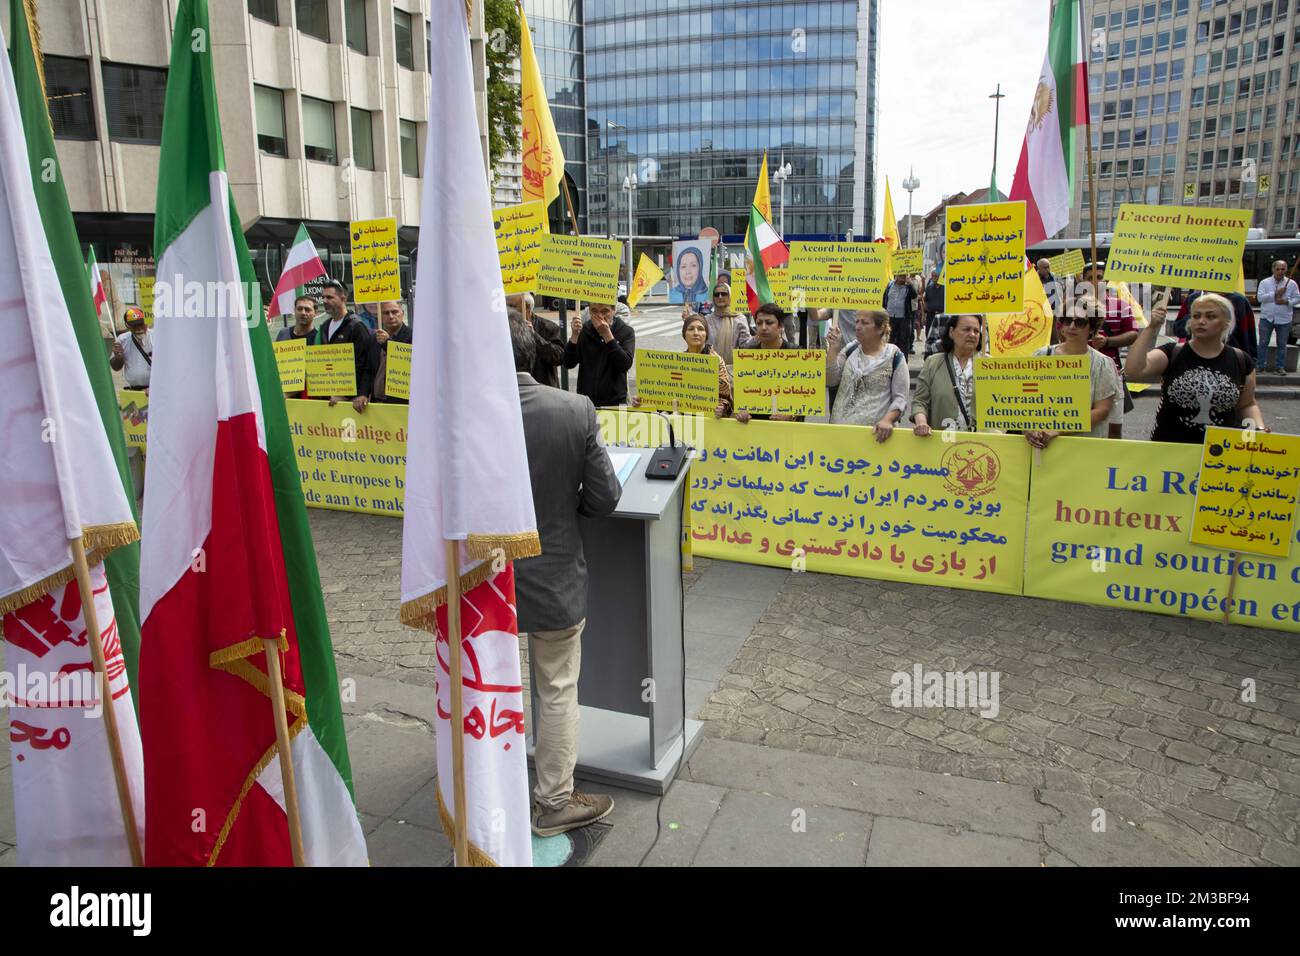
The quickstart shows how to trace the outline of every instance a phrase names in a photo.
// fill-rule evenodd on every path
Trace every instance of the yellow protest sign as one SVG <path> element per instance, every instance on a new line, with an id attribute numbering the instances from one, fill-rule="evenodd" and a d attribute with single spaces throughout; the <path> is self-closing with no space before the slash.
<path id="1" fill-rule="evenodd" d="M 1082 250 L 1074 249 L 1049 259 L 1050 268 L 1053 275 L 1061 279 L 1082 274 L 1086 265 Z"/>
<path id="2" fill-rule="evenodd" d="M 895 249 L 890 258 L 890 272 L 896 276 L 900 274 L 907 275 L 920 274 L 923 270 L 923 250 L 919 248 Z"/>
<path id="3" fill-rule="evenodd" d="M 1026 595 L 1193 618 L 1242 624 L 1300 632 L 1300 543 L 1293 532 L 1289 557 L 1274 560 L 1246 558 L 1193 544 L 1188 539 L 1193 520 L 1201 446 L 1073 437 L 1052 442 L 1033 462 L 1029 512 Z"/>
<path id="4" fill-rule="evenodd" d="M 541 237 L 547 233 L 545 207 L 541 199 L 517 205 L 495 209 L 493 218 L 504 292 L 508 295 L 530 291 L 536 287 L 541 255 Z"/>
<path id="5" fill-rule="evenodd" d="M 1024 305 L 1019 313 L 989 314 L 987 318 L 990 354 L 994 356 L 1030 356 L 1037 350 L 1049 344 L 1054 316 L 1041 281 L 1035 269 L 1031 267 L 1025 272 L 1024 285 Z"/>
<path id="6" fill-rule="evenodd" d="M 145 391 L 125 390 L 118 390 L 117 394 L 125 439 L 128 446 L 146 449 L 148 415 L 148 395 Z"/>
<path id="7" fill-rule="evenodd" d="M 887 245 L 883 243 L 815 242 L 792 242 L 788 268 L 790 304 L 794 310 L 813 308 L 834 308 L 861 309 L 881 307 L 884 290 L 890 279 Z"/>
<path id="8" fill-rule="evenodd" d="M 1225 209 L 1191 209 L 1182 207 L 1124 204 L 1120 207 L 1104 275 L 1108 282 L 1149 282 L 1156 285 L 1220 292 L 1234 291 L 1253 211 Z"/>
<path id="9" fill-rule="evenodd" d="M 715 354 L 698 354 L 660 350 L 638 350 L 635 359 L 636 391 L 640 407 L 653 410 L 672 410 L 713 413 L 719 401 L 719 357 Z"/>
<path id="10" fill-rule="evenodd" d="M 385 393 L 388 398 L 410 400 L 410 391 L 411 361 L 413 348 L 412 344 L 391 340 L 387 343 L 386 352 Z"/>
<path id="11" fill-rule="evenodd" d="M 307 347 L 305 338 L 291 338 L 287 340 L 272 342 L 283 392 L 299 392 L 305 389 L 306 373 L 306 355 Z"/>
<path id="12" fill-rule="evenodd" d="M 946 212 L 946 253 L 945 312 L 949 314 L 1019 312 L 1023 307 L 1026 211 L 1024 201 L 987 204 L 948 206 Z"/>
<path id="13" fill-rule="evenodd" d="M 733 381 L 733 402 L 735 410 L 761 414 L 817 415 L 825 412 L 826 359 L 824 350 L 776 349 L 739 349 L 734 352 Z"/>
<path id="14" fill-rule="evenodd" d="M 307 349 L 305 358 L 307 390 L 313 397 L 334 396 L 353 398 L 357 393 L 355 374 L 355 361 L 353 345 L 345 343 L 330 345 L 316 345 Z"/>
<path id="15" fill-rule="evenodd" d="M 614 304 L 616 300 L 622 245 L 616 240 L 587 236 L 579 237 L 547 233 L 542 242 L 538 290 L 544 294 L 591 303 Z"/>
<path id="16" fill-rule="evenodd" d="M 793 311 L 790 302 L 790 270 L 785 267 L 778 267 L 767 271 L 766 276 L 773 298 L 773 302 L 787 312 Z M 737 301 L 733 297 L 733 302 Z"/>
<path id="17" fill-rule="evenodd" d="M 1275 434 L 1211 426 L 1207 428 L 1198 478 L 1190 539 L 1193 544 L 1283 558 L 1290 553 L 1295 536 L 1297 496 L 1300 492 L 1300 436 Z"/>
<path id="18" fill-rule="evenodd" d="M 144 314 L 147 327 L 152 328 L 154 321 L 154 292 L 156 276 L 138 276 L 136 282 L 140 307 Z"/>
<path id="19" fill-rule="evenodd" d="M 1017 431 L 1048 430 L 1086 432 L 1091 429 L 1091 356 L 1085 354 L 1030 357 L 975 357 L 976 420 L 981 431 Z"/>
<path id="20" fill-rule="evenodd" d="M 351 222 L 349 228 L 351 243 L 350 247 L 353 282 L 353 300 L 358 303 L 376 302 L 397 300 L 401 298 L 397 221 L 392 217 Z"/>
<path id="21" fill-rule="evenodd" d="M 643 252 L 640 257 L 632 285 L 628 292 L 627 303 L 630 309 L 635 308 L 641 299 L 653 286 L 664 278 L 664 272 Z"/>
<path id="22" fill-rule="evenodd" d="M 403 510 L 408 406 L 373 404 L 360 416 L 350 405 L 342 404 L 331 407 L 325 402 L 289 399 L 286 403 L 305 501 L 311 507 L 386 515 L 401 515 Z"/>
<path id="23" fill-rule="evenodd" d="M 1184 200 L 1187 201 L 1196 199 L 1197 193 L 1197 184 L 1194 182 L 1187 182 L 1184 187 Z"/>

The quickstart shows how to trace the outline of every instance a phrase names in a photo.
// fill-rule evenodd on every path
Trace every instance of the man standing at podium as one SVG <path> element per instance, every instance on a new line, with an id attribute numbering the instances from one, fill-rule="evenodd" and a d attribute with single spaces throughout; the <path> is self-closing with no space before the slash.
<path id="1" fill-rule="evenodd" d="M 539 384 L 530 373 L 536 358 L 536 336 L 517 309 L 508 312 L 541 555 L 515 562 L 519 631 L 528 633 L 534 685 L 539 703 L 534 731 L 536 780 L 531 825 L 537 836 L 551 836 L 596 822 L 611 813 L 614 801 L 607 795 L 588 795 L 574 790 L 573 774 L 577 758 L 579 722 L 578 691 L 581 635 L 586 622 L 587 575 L 578 517 L 610 515 L 619 501 L 621 488 L 600 438 L 594 406 L 586 398 Z"/>

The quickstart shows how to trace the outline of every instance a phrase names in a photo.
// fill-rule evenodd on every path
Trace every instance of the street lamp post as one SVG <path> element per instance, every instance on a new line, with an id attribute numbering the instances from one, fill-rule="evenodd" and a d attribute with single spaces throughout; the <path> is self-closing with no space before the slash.
<path id="1" fill-rule="evenodd" d="M 607 229 L 612 237 L 615 232 L 612 205 L 612 176 L 610 158 L 612 147 L 609 130 L 626 130 L 625 126 L 606 119 L 606 126 L 607 130 L 606 137 L 606 204 Z"/>
<path id="2" fill-rule="evenodd" d="M 623 188 L 628 194 L 628 220 L 627 273 L 629 290 L 633 275 L 633 236 L 634 230 L 633 207 L 633 198 L 637 185 L 637 175 L 631 171 L 624 179 Z"/>
<path id="3" fill-rule="evenodd" d="M 912 204 L 913 192 L 920 187 L 921 183 L 915 176 L 912 170 L 909 167 L 909 177 L 903 181 L 902 186 L 907 192 L 909 197 L 908 210 L 908 248 L 913 248 L 913 235 Z"/>
<path id="4" fill-rule="evenodd" d="M 790 164 L 784 162 L 783 153 L 782 154 L 780 164 L 773 174 L 772 179 L 778 183 L 779 195 L 780 232 L 783 237 L 785 235 L 784 218 L 784 184 L 786 180 L 792 172 L 792 168 Z"/>

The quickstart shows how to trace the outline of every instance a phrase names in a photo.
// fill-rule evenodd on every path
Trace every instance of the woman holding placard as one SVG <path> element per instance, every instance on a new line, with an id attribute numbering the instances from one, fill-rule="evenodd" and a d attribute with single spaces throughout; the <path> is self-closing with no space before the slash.
<path id="1" fill-rule="evenodd" d="M 924 438 L 932 434 L 931 422 L 937 422 L 941 430 L 976 431 L 974 415 L 975 402 L 974 357 L 982 337 L 984 317 L 978 314 L 952 315 L 944 334 L 939 351 L 926 360 L 918 377 L 913 402 L 914 435 Z"/>
<path id="2" fill-rule="evenodd" d="M 841 331 L 837 327 L 830 331 L 827 341 L 827 385 L 839 386 L 830 417 L 830 424 L 863 425 L 873 427 L 876 440 L 882 443 L 889 438 L 895 425 L 906 411 L 909 401 L 910 379 L 906 360 L 899 348 L 889 342 L 890 320 L 887 311 L 873 309 L 858 311 L 855 324 L 855 341 L 844 348 Z"/>
<path id="3" fill-rule="evenodd" d="M 1227 344 L 1235 319 L 1232 304 L 1220 294 L 1206 293 L 1196 297 L 1187 326 L 1189 338 L 1185 343 L 1172 342 L 1153 348 L 1166 317 L 1166 305 L 1163 300 L 1153 308 L 1150 321 L 1129 350 L 1124 368 L 1129 382 L 1161 382 L 1162 392 L 1151 440 L 1197 444 L 1203 444 L 1207 425 L 1236 428 L 1250 427 L 1267 432 L 1255 394 L 1256 380 L 1254 362 L 1242 351 Z"/>
<path id="4" fill-rule="evenodd" d="M 712 345 L 707 343 L 708 331 L 704 317 L 693 313 L 684 322 L 682 334 L 686 344 L 686 352 L 693 354 L 717 354 Z M 719 358 L 718 365 L 718 404 L 714 412 L 719 418 L 728 417 L 732 408 L 732 386 L 727 364 Z"/>
<path id="5" fill-rule="evenodd" d="M 1090 402 L 1091 406 L 1090 429 L 1086 434 L 1095 438 L 1108 438 L 1110 412 L 1115 401 L 1121 400 L 1118 373 L 1113 361 L 1105 354 L 1091 347 L 1089 343 L 1105 319 L 1105 312 L 1093 298 L 1084 296 L 1079 299 L 1074 314 L 1063 316 L 1058 322 L 1059 344 L 1046 346 L 1034 352 L 1034 356 L 1065 355 L 1088 355 L 1090 363 Z M 1035 430 L 1024 433 L 1029 444 L 1036 448 L 1044 448 L 1056 437 L 1070 432 Z"/>

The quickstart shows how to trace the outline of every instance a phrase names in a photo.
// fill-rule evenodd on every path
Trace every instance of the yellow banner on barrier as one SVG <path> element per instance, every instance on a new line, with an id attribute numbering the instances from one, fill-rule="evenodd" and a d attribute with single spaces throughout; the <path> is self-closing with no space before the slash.
<path id="1" fill-rule="evenodd" d="M 1032 357 L 976 357 L 976 420 L 981 431 L 1030 431 L 1034 430 L 1085 431 L 1091 430 L 1091 356 L 1085 354 Z"/>
<path id="2" fill-rule="evenodd" d="M 733 402 L 735 410 L 761 414 L 818 415 L 825 413 L 826 381 L 825 350 L 775 349 L 738 349 L 733 354 Z"/>
<path id="3" fill-rule="evenodd" d="M 1018 313 L 1023 307 L 1026 213 L 1024 201 L 987 204 L 949 206 L 946 211 L 946 243 L 945 313 Z"/>
<path id="4" fill-rule="evenodd" d="M 1202 619 L 1249 625 L 1300 632 L 1300 542 L 1293 533 L 1289 556 L 1282 560 L 1248 559 L 1190 543 L 1201 446 L 1070 437 L 1052 442 L 1034 462 L 1029 512 L 1026 595 Z"/>
<path id="5" fill-rule="evenodd" d="M 889 280 L 889 248 L 885 243 L 851 242 L 796 242 L 791 243 L 788 271 L 790 304 L 793 309 L 824 308 L 868 309 L 881 307 L 885 288 Z"/>
<path id="6" fill-rule="evenodd" d="M 146 446 L 148 415 L 148 395 L 145 391 L 118 390 L 117 394 L 125 439 L 128 446 L 144 450 Z"/>
<path id="7" fill-rule="evenodd" d="M 890 256 L 890 272 L 895 276 L 900 274 L 907 275 L 920 274 L 923 270 L 923 250 L 919 248 L 895 249 Z"/>
<path id="8" fill-rule="evenodd" d="M 304 390 L 306 379 L 306 360 L 307 338 L 293 338 L 285 340 L 272 342 L 283 392 L 299 392 Z"/>
<path id="9" fill-rule="evenodd" d="M 411 361 L 413 348 L 412 344 L 390 340 L 387 345 L 385 393 L 388 398 L 409 400 L 410 394 Z"/>
<path id="10" fill-rule="evenodd" d="M 493 214 L 497 248 L 504 290 L 507 295 L 530 291 L 536 288 L 540 263 L 542 236 L 547 233 L 545 206 L 541 199 L 530 202 L 496 209 Z"/>
<path id="11" fill-rule="evenodd" d="M 1282 558 L 1289 554 L 1296 530 L 1296 503 L 1300 488 L 1300 436 L 1277 434 L 1209 426 L 1203 446 L 1190 539 L 1193 544 Z"/>
<path id="12" fill-rule="evenodd" d="M 1060 279 L 1082 275 L 1086 265 L 1085 259 L 1081 250 L 1075 249 L 1049 259 L 1050 271 Z"/>
<path id="13" fill-rule="evenodd" d="M 360 415 L 347 403 L 330 407 L 327 402 L 291 399 L 286 402 L 305 501 L 311 507 L 385 515 L 402 515 L 405 483 L 407 406 L 372 404 Z"/>
<path id="14" fill-rule="evenodd" d="M 306 350 L 306 378 L 308 391 L 313 396 L 334 396 L 351 398 L 357 394 L 354 348 L 349 342 L 330 345 L 314 345 Z"/>
<path id="15" fill-rule="evenodd" d="M 351 222 L 349 228 L 351 238 L 350 251 L 353 276 L 353 300 L 358 303 L 393 301 L 401 298 L 397 218 L 387 217 L 377 219 Z"/>
<path id="16" fill-rule="evenodd" d="M 593 302 L 613 305 L 616 301 L 622 246 L 617 240 L 589 236 L 574 237 L 547 233 L 542 240 L 538 289 L 541 293 L 588 303 Z"/>
<path id="17" fill-rule="evenodd" d="M 719 357 L 715 354 L 699 354 L 661 350 L 638 350 L 635 357 L 636 392 L 640 407 L 650 410 L 714 413 L 719 400 Z"/>
<path id="18" fill-rule="evenodd" d="M 1253 210 L 1209 209 L 1133 204 L 1122 204 L 1119 209 L 1104 276 L 1108 282 L 1149 282 L 1156 285 L 1221 292 L 1234 291 L 1244 252 L 1247 232 L 1253 217 Z"/>

